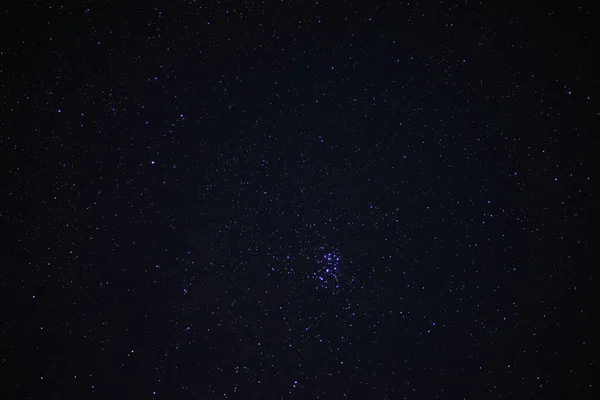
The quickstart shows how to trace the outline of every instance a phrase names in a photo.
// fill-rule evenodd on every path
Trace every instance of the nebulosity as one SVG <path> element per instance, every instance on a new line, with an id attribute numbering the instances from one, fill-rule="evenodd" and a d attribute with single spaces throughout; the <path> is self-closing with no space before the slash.
<path id="1" fill-rule="evenodd" d="M 317 289 L 332 290 L 338 290 L 340 286 L 341 260 L 339 255 L 335 252 L 325 252 L 317 261 L 317 267 L 312 276 L 317 283 L 316 287 Z"/>

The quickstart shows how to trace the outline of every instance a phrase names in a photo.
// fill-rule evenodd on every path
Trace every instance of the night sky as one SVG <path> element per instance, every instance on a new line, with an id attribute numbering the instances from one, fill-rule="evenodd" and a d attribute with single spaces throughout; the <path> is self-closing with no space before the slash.
<path id="1" fill-rule="evenodd" d="M 152 1 L 9 2 L 0 9 L 0 353 L 1 399 L 596 399 L 599 354 L 598 303 L 593 297 L 599 265 L 600 115 L 596 32 L 600 13 L 593 1 L 448 2 L 266 1 Z"/>

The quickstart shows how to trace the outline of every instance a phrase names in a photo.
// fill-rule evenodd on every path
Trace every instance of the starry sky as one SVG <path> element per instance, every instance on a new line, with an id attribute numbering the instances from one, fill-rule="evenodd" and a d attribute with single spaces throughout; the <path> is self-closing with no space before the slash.
<path id="1" fill-rule="evenodd" d="M 449 2 L 445 1 L 151 1 L 11 2 L 0 9 L 0 364 L 4 394 L 16 399 L 509 399 L 595 398 L 599 333 L 593 326 L 599 311 L 592 295 L 597 280 L 600 171 L 598 65 L 593 56 L 599 16 L 592 1 Z"/>

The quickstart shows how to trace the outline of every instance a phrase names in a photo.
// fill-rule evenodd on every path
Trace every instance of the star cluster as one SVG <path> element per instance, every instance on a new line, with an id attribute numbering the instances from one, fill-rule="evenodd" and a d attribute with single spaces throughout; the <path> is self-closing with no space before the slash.
<path id="1" fill-rule="evenodd" d="M 340 256 L 334 252 L 329 252 L 324 254 L 317 262 L 317 269 L 312 276 L 315 280 L 317 284 L 315 288 L 320 289 L 337 291 L 340 287 L 340 281 L 341 267 Z"/>

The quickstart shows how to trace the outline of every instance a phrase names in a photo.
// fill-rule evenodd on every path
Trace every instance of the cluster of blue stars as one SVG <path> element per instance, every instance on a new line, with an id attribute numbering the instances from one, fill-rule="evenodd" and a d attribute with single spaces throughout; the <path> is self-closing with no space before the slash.
<path id="1" fill-rule="evenodd" d="M 340 265 L 340 257 L 335 253 L 326 253 L 318 261 L 318 269 L 313 273 L 313 277 L 317 282 L 317 289 L 339 289 Z"/>

